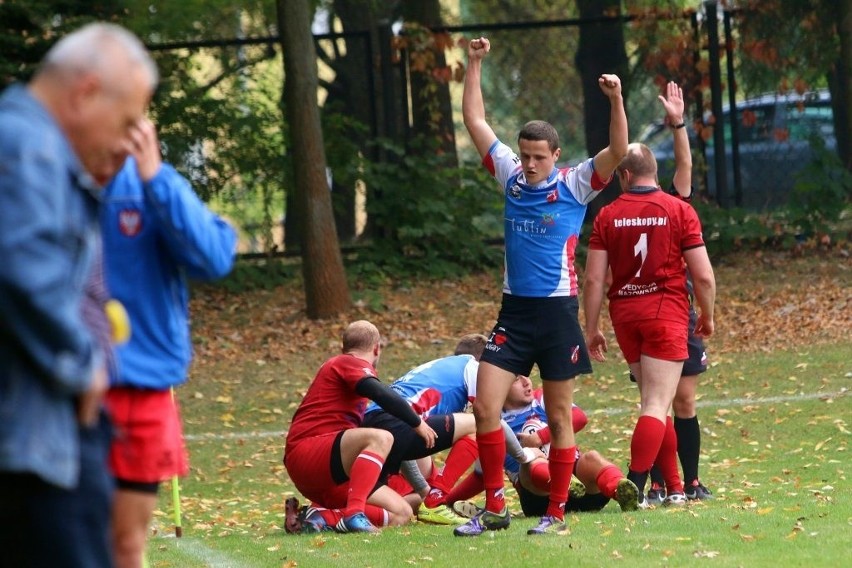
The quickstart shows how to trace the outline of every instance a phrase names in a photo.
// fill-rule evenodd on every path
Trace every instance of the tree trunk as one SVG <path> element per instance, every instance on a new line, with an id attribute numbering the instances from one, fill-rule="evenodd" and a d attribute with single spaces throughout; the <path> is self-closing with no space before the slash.
<path id="1" fill-rule="evenodd" d="M 311 29 L 311 13 L 308 0 L 278 0 L 277 6 L 285 73 L 284 93 L 287 121 L 290 127 L 290 151 L 293 158 L 295 188 L 298 212 L 302 215 L 301 251 L 307 315 L 313 319 L 335 316 L 349 308 L 351 301 L 333 216 L 330 193 L 325 172 L 326 162 L 317 98 L 318 79 L 316 54 Z"/>
<path id="2" fill-rule="evenodd" d="M 602 73 L 616 73 L 622 80 L 622 87 L 626 107 L 627 87 L 624 83 L 628 69 L 628 61 L 625 49 L 622 22 L 615 21 L 580 25 L 579 46 L 574 60 L 580 73 L 584 100 L 584 116 L 586 147 L 590 157 L 609 145 L 610 105 L 608 100 L 601 92 L 597 81 Z M 620 0 L 576 0 L 581 19 L 599 18 L 605 15 L 620 15 Z M 586 219 L 591 221 L 602 207 L 619 196 L 620 190 L 618 181 L 614 179 L 601 194 L 589 204 Z"/>

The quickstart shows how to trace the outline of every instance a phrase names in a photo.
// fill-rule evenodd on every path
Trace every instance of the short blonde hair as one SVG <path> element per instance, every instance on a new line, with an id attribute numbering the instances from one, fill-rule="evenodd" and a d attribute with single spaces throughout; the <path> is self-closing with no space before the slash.
<path id="1" fill-rule="evenodd" d="M 368 351 L 381 342 L 381 336 L 376 326 L 367 320 L 359 320 L 349 324 L 342 334 L 342 351 L 346 353 L 354 351 Z"/>
<path id="2" fill-rule="evenodd" d="M 628 145 L 628 150 L 626 155 L 620 163 L 617 168 L 619 172 L 627 171 L 631 172 L 634 176 L 645 177 L 656 177 L 657 171 L 657 163 L 653 153 L 647 145 L 640 143 L 632 143 Z"/>

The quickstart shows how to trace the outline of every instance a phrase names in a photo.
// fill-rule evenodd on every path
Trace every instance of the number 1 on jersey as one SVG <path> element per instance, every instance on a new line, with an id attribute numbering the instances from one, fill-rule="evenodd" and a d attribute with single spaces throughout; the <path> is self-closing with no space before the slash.
<path id="1" fill-rule="evenodd" d="M 640 266 L 635 275 L 637 279 L 640 275 L 641 269 L 646 259 L 648 250 L 647 243 L 647 233 L 641 233 L 641 234 L 637 242 L 634 246 L 634 255 L 638 255 L 641 257 L 641 261 Z"/>

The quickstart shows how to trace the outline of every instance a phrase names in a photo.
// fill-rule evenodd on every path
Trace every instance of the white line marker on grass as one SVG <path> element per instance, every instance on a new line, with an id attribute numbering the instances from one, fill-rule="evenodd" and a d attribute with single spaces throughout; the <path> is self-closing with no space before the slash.
<path id="1" fill-rule="evenodd" d="M 176 549 L 182 553 L 202 563 L 207 567 L 212 568 L 252 568 L 257 565 L 251 563 L 247 563 L 223 552 L 207 547 L 198 539 L 184 537 L 179 539 L 173 539 Z"/>
<path id="2" fill-rule="evenodd" d="M 738 398 L 727 400 L 705 401 L 697 401 L 696 406 L 700 408 L 713 407 L 726 407 L 769 404 L 788 402 L 795 402 L 825 398 L 840 398 L 848 395 L 849 391 L 845 388 L 837 392 L 817 393 L 806 393 L 798 395 L 780 396 L 757 398 Z M 275 431 L 262 431 L 191 434 L 185 436 L 186 441 L 191 441 L 249 439 L 261 439 L 277 437 L 285 438 L 287 430 L 277 430 Z M 635 412 L 634 408 L 623 408 L 601 409 L 589 411 L 590 416 L 601 415 L 612 416 Z"/>

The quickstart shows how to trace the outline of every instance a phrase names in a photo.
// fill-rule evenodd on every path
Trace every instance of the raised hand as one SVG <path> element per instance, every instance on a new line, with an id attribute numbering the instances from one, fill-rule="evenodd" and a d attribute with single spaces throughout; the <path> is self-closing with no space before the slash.
<path id="1" fill-rule="evenodd" d="M 472 60 L 482 60 L 490 50 L 490 41 L 484 37 L 480 37 L 470 41 L 468 45 L 468 57 Z"/>
<path id="2" fill-rule="evenodd" d="M 685 106 L 681 87 L 671 80 L 666 86 L 666 91 L 665 96 L 659 94 L 658 98 L 664 107 L 666 114 L 666 120 L 670 126 L 674 126 L 683 122 L 683 114 Z"/>
<path id="3" fill-rule="evenodd" d="M 599 85 L 602 91 L 607 97 L 620 96 L 621 94 L 621 82 L 619 76 L 612 74 L 602 74 L 598 80 Z"/>

